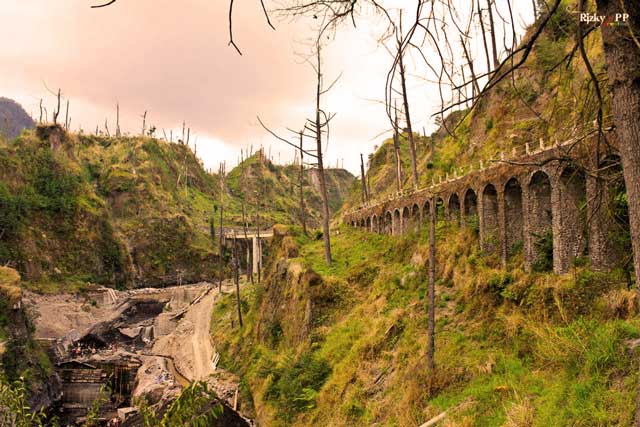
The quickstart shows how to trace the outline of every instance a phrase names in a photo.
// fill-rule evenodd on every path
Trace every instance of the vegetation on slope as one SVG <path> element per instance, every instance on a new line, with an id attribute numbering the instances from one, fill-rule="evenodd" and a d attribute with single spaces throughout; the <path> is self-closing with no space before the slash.
<path id="1" fill-rule="evenodd" d="M 430 374 L 426 368 L 428 232 L 415 232 L 403 237 L 379 236 L 345 228 L 333 240 L 336 260 L 330 268 L 323 263 L 322 242 L 278 232 L 264 283 L 244 291 L 245 328 L 241 330 L 231 327 L 236 316 L 232 295 L 213 314 L 213 337 L 223 355 L 222 366 L 238 372 L 245 380 L 245 397 L 252 399 L 258 419 L 267 425 L 342 426 L 361 425 L 416 426 L 447 410 L 446 426 L 631 426 L 638 375 L 638 359 L 630 344 L 640 336 L 637 294 L 628 289 L 622 272 L 598 273 L 577 266 L 572 273 L 560 277 L 550 273 L 524 274 L 521 253 L 513 257 L 506 273 L 496 258 L 481 253 L 474 231 L 442 222 L 438 223 L 436 371 Z"/>
<path id="2" fill-rule="evenodd" d="M 525 155 L 525 144 L 529 143 L 531 150 L 537 149 L 541 139 L 546 146 L 575 137 L 586 136 L 594 132 L 593 124 L 596 117 L 597 103 L 592 84 L 586 68 L 575 52 L 574 30 L 578 20 L 572 11 L 577 9 L 575 0 L 565 0 L 544 30 L 524 65 L 486 94 L 473 110 L 454 111 L 444 118 L 436 116 L 437 131 L 428 136 L 415 134 L 421 189 L 448 176 L 462 175 L 472 168 L 477 169 L 482 161 L 484 166 L 500 159 L 502 152 L 508 159 L 514 152 L 518 156 Z M 368 169 L 372 198 L 380 199 L 396 192 L 395 163 L 393 140 L 389 137 L 369 156 Z M 585 47 L 596 75 L 606 73 L 600 31 L 593 31 L 585 40 Z M 413 189 L 408 139 L 405 133 L 400 135 L 403 190 Z M 354 187 L 354 192 L 348 200 L 348 206 L 358 206 L 361 202 L 361 187 Z M 605 98 L 604 112 L 606 121 L 609 108 L 609 99 Z M 524 38 L 532 36 L 529 31 Z"/>
<path id="3" fill-rule="evenodd" d="M 160 284 L 174 280 L 184 270 L 185 280 L 196 280 L 210 276 L 205 267 L 206 261 L 212 259 L 213 251 L 201 206 L 209 204 L 206 199 L 214 178 L 205 173 L 195 157 L 185 146 L 165 143 L 149 138 L 108 138 L 66 134 L 59 126 L 41 126 L 36 133 L 28 131 L 13 141 L 0 142 L 0 204 L 3 214 L 0 220 L 0 263 L 14 264 L 28 281 L 48 286 L 52 283 L 93 283 L 123 287 L 138 284 Z"/>
<path id="4" fill-rule="evenodd" d="M 276 224 L 301 224 L 300 213 L 299 183 L 300 172 L 299 165 L 292 164 L 284 166 L 275 165 L 258 152 L 246 159 L 226 176 L 226 185 L 232 195 L 238 196 L 230 200 L 232 211 L 232 222 L 236 224 L 242 224 L 241 207 L 241 201 L 245 199 L 246 219 L 254 227 L 255 219 L 256 200 L 259 200 L 262 225 L 270 227 Z M 305 206 L 307 223 L 312 227 L 319 227 L 321 215 L 321 200 L 317 170 L 305 168 L 303 179 Z M 354 177 L 347 171 L 343 169 L 325 169 L 327 182 L 330 213 L 335 214 L 341 207 L 350 187 L 354 181 Z"/>
<path id="5" fill-rule="evenodd" d="M 52 380 L 53 367 L 46 353 L 33 338 L 33 326 L 27 314 L 21 305 L 21 282 L 19 273 L 13 269 L 0 266 L 0 425 L 4 418 L 4 411 L 8 406 L 10 410 L 26 411 L 23 406 L 30 406 L 38 411 L 42 406 L 50 404 L 55 386 Z M 40 419 L 40 415 L 24 415 L 30 420 Z M 22 406 L 11 406 L 7 402 L 16 404 L 22 402 Z"/>
<path id="6" fill-rule="evenodd" d="M 0 140 L 0 264 L 13 264 L 33 286 L 41 290 L 56 291 L 59 287 L 76 288 L 91 283 L 119 287 L 164 285 L 168 283 L 193 282 L 213 278 L 218 249 L 211 235 L 211 222 L 215 207 L 220 205 L 220 177 L 208 173 L 187 145 L 167 143 L 150 137 L 115 137 L 69 134 L 55 126 L 40 126 L 36 132 L 28 131 L 12 141 Z M 295 187 L 297 172 L 291 167 L 276 166 L 253 157 L 244 162 L 248 173 L 243 180 L 239 168 L 234 169 L 227 178 L 224 201 L 226 216 L 223 226 L 242 225 L 240 197 L 256 188 L 263 189 L 259 194 L 262 226 L 270 226 L 277 221 L 299 221 L 299 200 Z M 332 207 L 339 207 L 352 177 L 346 171 L 332 171 L 329 178 L 336 188 L 332 198 Z M 313 225 L 320 204 L 317 189 L 308 183 L 306 191 L 308 214 Z M 247 219 L 253 224 L 255 195 L 247 194 Z M 216 233 L 218 221 L 212 229 Z"/>

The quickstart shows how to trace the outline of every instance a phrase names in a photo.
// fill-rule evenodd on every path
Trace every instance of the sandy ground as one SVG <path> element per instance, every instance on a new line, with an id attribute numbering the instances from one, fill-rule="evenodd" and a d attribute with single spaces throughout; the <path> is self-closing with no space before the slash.
<path id="1" fill-rule="evenodd" d="M 159 338 L 154 345 L 153 353 L 172 357 L 176 368 L 183 376 L 192 381 L 203 380 L 209 377 L 214 371 L 213 361 L 215 350 L 210 334 L 211 316 L 215 303 L 220 296 L 216 286 L 212 285 L 208 293 L 196 304 L 192 306 L 178 323 L 174 333 Z M 233 286 L 227 282 L 223 287 L 223 293 L 232 292 Z"/>
<path id="2" fill-rule="evenodd" d="M 34 321 L 36 328 L 35 337 L 48 339 L 59 338 L 71 334 L 79 337 L 83 335 L 94 325 L 102 321 L 107 321 L 117 316 L 117 308 L 115 304 L 100 304 L 92 305 L 90 300 L 72 294 L 48 295 L 40 295 L 25 291 L 23 295 L 23 302 L 28 306 L 29 310 L 34 316 Z"/>

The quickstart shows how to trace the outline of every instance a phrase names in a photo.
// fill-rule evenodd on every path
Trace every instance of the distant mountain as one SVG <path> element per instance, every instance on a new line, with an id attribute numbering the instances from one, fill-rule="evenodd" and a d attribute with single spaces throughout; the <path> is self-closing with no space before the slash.
<path id="1" fill-rule="evenodd" d="M 0 97 L 0 134 L 11 139 L 15 138 L 21 133 L 23 129 L 27 129 L 34 128 L 35 124 L 31 118 L 22 107 L 20 104 L 8 98 Z"/>

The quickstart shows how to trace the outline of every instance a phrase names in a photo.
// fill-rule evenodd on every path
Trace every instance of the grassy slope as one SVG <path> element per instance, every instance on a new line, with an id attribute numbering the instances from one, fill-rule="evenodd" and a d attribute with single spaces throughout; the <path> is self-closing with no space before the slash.
<path id="1" fill-rule="evenodd" d="M 256 196 L 259 196 L 261 207 L 261 221 L 268 226 L 281 223 L 294 224 L 300 224 L 299 181 L 299 167 L 294 165 L 279 166 L 261 158 L 260 154 L 255 154 L 244 161 L 230 172 L 226 179 L 226 184 L 232 195 L 239 196 L 230 200 L 233 222 L 242 224 L 241 207 L 241 198 L 245 199 L 247 204 L 246 209 L 247 220 L 254 224 Z M 330 211 L 334 215 L 340 208 L 355 178 L 348 171 L 341 169 L 328 169 L 326 173 Z M 320 226 L 321 198 L 315 172 L 306 168 L 304 178 L 304 195 L 308 223 L 313 227 Z"/>
<path id="2" fill-rule="evenodd" d="M 446 117 L 445 125 L 428 137 L 416 135 L 417 153 L 421 188 L 430 185 L 433 179 L 437 180 L 447 174 L 453 176 L 454 170 L 461 174 L 473 167 L 477 169 L 481 160 L 486 165 L 492 160 L 498 160 L 502 151 L 509 157 L 514 149 L 519 154 L 525 154 L 525 142 L 530 144 L 532 150 L 537 148 L 541 137 L 548 146 L 556 141 L 564 141 L 573 136 L 580 136 L 592 130 L 596 112 L 596 104 L 591 83 L 584 65 L 579 56 L 575 57 L 570 67 L 566 67 L 566 62 L 552 71 L 548 71 L 572 50 L 575 42 L 569 35 L 574 33 L 575 17 L 569 10 L 576 10 L 575 0 L 565 0 L 556 14 L 540 37 L 526 62 L 515 74 L 514 79 L 508 78 L 488 93 L 475 109 L 465 117 L 465 112 L 457 111 Z M 369 157 L 369 170 L 372 196 L 382 198 L 396 191 L 393 142 L 388 138 Z M 585 45 L 594 70 L 599 75 L 606 72 L 602 52 L 602 44 L 599 31 L 594 31 L 586 40 Z M 400 137 L 404 189 L 413 189 L 408 141 L 406 135 Z M 358 186 L 348 199 L 348 206 L 360 205 L 361 192 Z M 432 138 L 435 145 L 434 156 L 432 160 L 430 146 Z M 605 98 L 605 118 L 609 107 Z"/>
<path id="3" fill-rule="evenodd" d="M 637 380 L 637 356 L 631 353 L 625 343 L 640 336 L 640 322 L 636 316 L 637 297 L 626 289 L 625 277 L 579 269 L 565 276 L 523 274 L 520 255 L 512 259 L 509 273 L 500 270 L 498 261 L 481 255 L 473 232 L 442 223 L 438 225 L 436 373 L 428 374 L 425 361 L 427 316 L 426 295 L 427 232 L 417 233 L 401 238 L 372 235 L 346 229 L 333 239 L 336 263 L 330 268 L 324 266 L 321 241 L 284 237 L 273 253 L 294 257 L 271 266 L 265 283 L 245 292 L 245 327 L 241 332 L 230 325 L 235 316 L 233 295 L 214 311 L 213 322 L 214 339 L 223 354 L 222 366 L 237 371 L 245 381 L 245 396 L 251 389 L 258 418 L 267 425 L 342 426 L 363 425 L 416 426 L 445 410 L 450 410 L 445 426 L 631 426 Z"/>
<path id="4" fill-rule="evenodd" d="M 323 263 L 322 242 L 298 236 L 277 238 L 265 284 L 244 291 L 245 327 L 242 332 L 230 327 L 235 315 L 232 295 L 213 314 L 214 339 L 223 353 L 223 365 L 243 376 L 245 398 L 252 398 L 258 418 L 267 425 L 334 426 L 370 425 L 391 426 L 417 426 L 447 409 L 446 426 L 631 426 L 638 377 L 638 355 L 629 350 L 627 342 L 640 336 L 637 293 L 628 289 L 624 272 L 596 273 L 583 266 L 562 277 L 549 273 L 524 274 L 521 253 L 512 259 L 506 274 L 497 259 L 480 253 L 475 232 L 442 223 L 438 225 L 436 373 L 430 374 L 426 367 L 427 234 L 423 232 L 401 237 L 378 236 L 344 228 L 333 239 L 334 265 L 329 269 Z M 417 144 L 422 187 L 428 185 L 433 178 L 498 158 L 501 151 L 523 153 L 526 141 L 535 148 L 540 137 L 547 143 L 588 133 L 595 116 L 593 98 L 584 65 L 576 59 L 571 66 L 545 71 L 565 56 L 574 44 L 559 28 L 576 23 L 565 2 L 523 68 L 517 72 L 515 82 L 506 81 L 494 90 L 460 123 L 453 137 L 443 127 L 430 137 L 420 136 Z M 394 156 L 389 139 L 368 160 L 373 195 L 380 198 L 395 191 Z M 599 33 L 594 32 L 585 43 L 597 74 L 604 71 Z M 401 138 L 405 190 L 412 187 L 406 135 Z M 346 207 L 360 204 L 360 186 L 353 183 Z M 446 126 L 453 128 L 464 112 L 449 116 Z M 431 160 L 429 149 L 431 137 L 435 143 L 435 156 Z"/>
<path id="5" fill-rule="evenodd" d="M 151 284 L 161 283 L 178 269 L 188 269 L 194 280 L 206 276 L 207 272 L 197 264 L 213 257 L 213 249 L 208 236 L 208 220 L 202 211 L 204 205 L 211 205 L 215 178 L 206 174 L 193 154 L 185 146 L 164 143 L 150 138 L 112 138 L 77 135 L 65 135 L 60 149 L 51 150 L 45 135 L 28 131 L 14 141 L 0 143 L 0 205 L 4 214 L 0 226 L 4 232 L 0 241 L 0 263 L 13 262 L 27 279 L 53 291 L 62 283 L 64 287 L 90 282 L 116 286 L 127 286 L 133 283 Z M 188 171 L 189 181 L 184 186 L 184 170 Z"/>
<path id="6" fill-rule="evenodd" d="M 89 282 L 113 286 L 154 285 L 175 282 L 179 274 L 187 281 L 210 280 L 218 249 L 210 237 L 210 218 L 220 198 L 220 177 L 206 172 L 192 151 L 185 145 L 168 143 L 147 137 L 113 137 L 64 134 L 60 148 L 51 151 L 48 139 L 51 127 L 28 132 L 13 141 L 0 141 L 0 264 L 10 263 L 16 266 L 27 280 L 41 290 L 55 292 L 62 286 L 67 289 L 85 286 Z M 298 215 L 298 197 L 294 187 L 297 177 L 296 169 L 258 161 L 258 155 L 246 160 L 247 180 L 241 180 L 241 167 L 229 173 L 225 198 L 225 226 L 242 224 L 240 199 L 244 191 L 252 192 L 259 184 L 266 189 L 262 201 L 262 225 L 270 226 L 277 222 L 296 222 Z M 340 205 L 353 176 L 344 171 L 330 171 L 329 178 L 336 190 L 331 196 L 331 205 L 336 210 Z M 318 191 L 307 182 L 306 194 L 311 223 L 317 223 L 320 200 Z M 247 209 L 247 215 L 253 216 L 254 209 Z M 253 205 L 255 198 L 249 195 Z"/>

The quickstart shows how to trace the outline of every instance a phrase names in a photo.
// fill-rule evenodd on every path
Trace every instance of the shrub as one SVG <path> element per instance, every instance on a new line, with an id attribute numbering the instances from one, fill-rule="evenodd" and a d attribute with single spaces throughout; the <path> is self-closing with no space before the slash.
<path id="1" fill-rule="evenodd" d="M 279 414 L 285 421 L 290 422 L 296 414 L 305 411 L 314 407 L 317 393 L 331 373 L 331 368 L 326 360 L 315 355 L 310 352 L 303 354 L 294 364 L 287 363 L 275 369 L 271 380 L 265 393 L 265 398 L 274 403 L 279 410 Z"/>
<path id="2" fill-rule="evenodd" d="M 548 230 L 539 234 L 534 234 L 535 238 L 534 245 L 537 251 L 537 256 L 532 266 L 533 272 L 545 272 L 553 270 L 553 234 L 552 230 Z"/>

